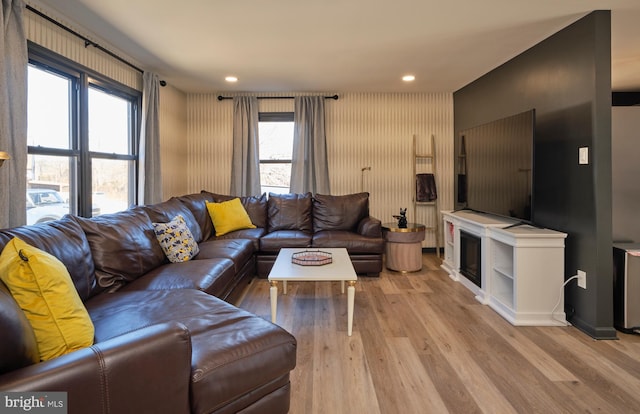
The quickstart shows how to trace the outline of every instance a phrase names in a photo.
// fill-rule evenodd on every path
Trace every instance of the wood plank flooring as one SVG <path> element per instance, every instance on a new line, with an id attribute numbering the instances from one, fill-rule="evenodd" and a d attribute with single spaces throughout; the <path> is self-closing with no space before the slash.
<path id="1" fill-rule="evenodd" d="M 424 254 L 422 271 L 407 274 L 385 271 L 377 278 L 360 277 L 356 286 L 353 336 L 347 337 L 347 294 L 340 294 L 340 283 L 312 282 L 289 283 L 289 294 L 278 299 L 278 324 L 298 338 L 297 367 L 291 374 L 292 392 L 290 413 L 386 413 L 640 413 L 640 336 L 619 333 L 619 340 L 597 342 L 574 327 L 514 327 L 488 307 L 477 302 L 470 291 L 450 279 L 440 267 L 440 261 L 434 254 Z M 269 285 L 266 280 L 254 278 L 239 306 L 270 321 Z"/>

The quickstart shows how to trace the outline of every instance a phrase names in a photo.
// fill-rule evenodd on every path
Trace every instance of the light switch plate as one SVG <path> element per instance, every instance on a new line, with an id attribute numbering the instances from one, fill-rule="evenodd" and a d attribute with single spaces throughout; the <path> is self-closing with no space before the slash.
<path id="1" fill-rule="evenodd" d="M 589 164 L 589 148 L 587 147 L 580 147 L 579 150 L 579 164 L 584 165 L 585 165 Z"/>

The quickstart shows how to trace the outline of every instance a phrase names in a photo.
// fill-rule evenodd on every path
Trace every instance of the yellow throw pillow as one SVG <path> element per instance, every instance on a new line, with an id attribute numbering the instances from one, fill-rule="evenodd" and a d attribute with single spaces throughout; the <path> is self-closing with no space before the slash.
<path id="1" fill-rule="evenodd" d="M 5 247 L 0 255 L 0 278 L 6 284 L 14 298 L 24 312 L 34 331 L 40 354 L 40 359 L 44 361 L 92 345 L 94 338 L 94 326 L 74 286 L 70 276 L 64 264 L 50 254 L 34 247 L 17 238 L 13 238 Z"/>
<path id="2" fill-rule="evenodd" d="M 239 198 L 236 198 L 228 201 L 217 203 L 206 202 L 206 206 L 214 226 L 216 232 L 216 236 L 220 236 L 236 230 L 252 228 L 257 228 L 253 224 Z"/>

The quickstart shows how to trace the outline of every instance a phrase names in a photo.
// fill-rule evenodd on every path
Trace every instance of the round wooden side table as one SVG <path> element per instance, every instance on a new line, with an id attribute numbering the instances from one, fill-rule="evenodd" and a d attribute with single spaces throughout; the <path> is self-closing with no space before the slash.
<path id="1" fill-rule="evenodd" d="M 401 228 L 395 223 L 383 223 L 382 226 L 383 233 L 386 243 L 385 242 L 386 267 L 390 270 L 401 272 L 414 272 L 422 269 L 422 242 L 425 238 L 426 226 L 418 223 L 408 223 L 406 228 Z"/>

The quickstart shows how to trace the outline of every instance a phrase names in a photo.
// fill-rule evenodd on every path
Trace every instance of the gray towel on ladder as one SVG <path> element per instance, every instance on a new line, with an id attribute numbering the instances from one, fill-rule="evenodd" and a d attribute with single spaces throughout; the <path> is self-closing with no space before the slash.
<path id="1" fill-rule="evenodd" d="M 436 184 L 434 174 L 428 173 L 424 174 L 416 174 L 416 202 L 429 202 L 433 201 L 437 199 L 437 195 Z"/>

